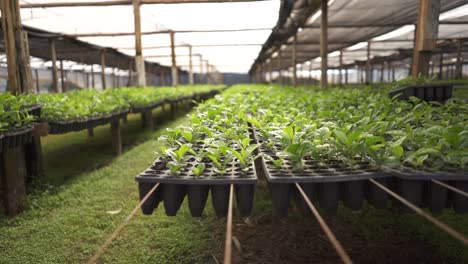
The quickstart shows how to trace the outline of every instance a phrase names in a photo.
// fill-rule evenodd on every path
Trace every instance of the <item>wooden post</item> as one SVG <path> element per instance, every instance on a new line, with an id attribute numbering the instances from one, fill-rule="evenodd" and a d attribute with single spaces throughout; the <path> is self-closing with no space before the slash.
<path id="1" fill-rule="evenodd" d="M 39 73 L 38 69 L 35 69 L 36 81 L 36 93 L 39 94 L 40 92 L 40 84 Z"/>
<path id="2" fill-rule="evenodd" d="M 132 0 L 133 5 L 134 17 L 135 39 L 135 66 L 137 77 L 137 86 L 141 87 L 146 85 L 146 79 L 145 64 L 144 59 L 142 53 L 142 46 L 141 29 L 140 6 L 140 0 Z"/>
<path id="3" fill-rule="evenodd" d="M 152 114 L 152 110 L 150 109 L 151 110 L 146 110 L 142 112 L 141 111 L 142 128 L 147 128 L 147 129 L 152 131 L 154 128 L 154 123 Z"/>
<path id="4" fill-rule="evenodd" d="M 112 146 L 112 150 L 115 155 L 121 155 L 122 151 L 122 142 L 120 124 L 120 120 L 116 120 L 111 123 L 111 130 Z"/>
<path id="5" fill-rule="evenodd" d="M 391 82 L 391 67 L 392 69 L 391 64 L 391 63 L 389 60 L 387 63 L 387 81 L 388 83 Z"/>
<path id="6" fill-rule="evenodd" d="M 313 71 L 312 65 L 313 67 L 311 60 L 309 66 L 308 70 L 309 84 L 312 84 L 312 69 Z"/>
<path id="7" fill-rule="evenodd" d="M 293 39 L 292 52 L 292 69 L 293 73 L 292 78 L 292 84 L 295 88 L 297 85 L 297 34 L 295 34 Z"/>
<path id="8" fill-rule="evenodd" d="M 440 10 L 441 0 L 420 0 L 419 3 L 418 20 L 416 28 L 416 32 L 415 45 L 413 55 L 412 71 L 412 76 L 416 78 L 420 75 L 427 76 L 429 71 L 429 64 L 431 57 L 432 50 L 435 48 L 438 35 L 439 18 Z"/>
<path id="9" fill-rule="evenodd" d="M 380 82 L 383 83 L 384 81 L 384 70 L 385 68 L 384 63 L 386 62 L 382 62 L 380 72 Z"/>
<path id="10" fill-rule="evenodd" d="M 88 128 L 87 131 L 89 139 L 90 138 L 94 137 L 94 129 L 92 128 Z"/>
<path id="11" fill-rule="evenodd" d="M 366 84 L 370 84 L 372 81 L 372 77 L 371 60 L 371 41 L 368 41 L 367 50 L 366 70 Z"/>
<path id="12" fill-rule="evenodd" d="M 455 78 L 458 79 L 462 79 L 463 71 L 463 64 L 462 49 L 463 43 L 462 39 L 460 39 L 458 40 L 457 53 L 456 70 L 456 74 Z"/>
<path id="13" fill-rule="evenodd" d="M 63 60 L 60 60 L 60 70 L 61 84 L 62 92 L 64 93 L 68 91 L 67 86 L 66 88 L 65 78 L 66 78 L 63 66 Z"/>
<path id="14" fill-rule="evenodd" d="M 279 47 L 278 50 L 278 83 L 281 84 L 282 84 L 282 64 L 281 51 L 281 47 Z"/>
<path id="15" fill-rule="evenodd" d="M 105 90 L 106 88 L 106 77 L 105 73 L 106 63 L 105 53 L 105 49 L 102 49 L 100 53 L 101 59 L 101 75 L 102 89 Z"/>
<path id="16" fill-rule="evenodd" d="M 320 39 L 320 47 L 321 67 L 321 88 L 324 89 L 328 88 L 328 0 L 321 0 L 321 21 L 320 28 L 321 32 Z"/>
<path id="17" fill-rule="evenodd" d="M 3 171 L 1 174 L 1 179 L 3 190 L 3 200 L 5 209 L 9 216 L 17 216 L 24 208 L 26 197 L 25 179 L 27 174 L 25 160 L 25 155 L 23 147 L 17 147 L 15 148 L 5 150 L 3 154 L 3 160 L 0 159 L 3 163 Z"/>
<path id="18" fill-rule="evenodd" d="M 209 77 L 211 76 L 209 76 L 210 74 L 210 69 L 208 61 L 209 60 L 205 60 L 205 67 L 206 75 L 205 73 L 206 77 L 206 82 L 207 84 L 211 83 L 211 81 Z"/>
<path id="19" fill-rule="evenodd" d="M 203 83 L 203 60 L 201 55 L 199 55 L 200 71 L 200 83 Z"/>
<path id="20" fill-rule="evenodd" d="M 343 50 L 340 50 L 339 57 L 339 84 L 341 87 L 343 83 L 342 78 L 343 62 Z"/>
<path id="21" fill-rule="evenodd" d="M 127 86 L 129 87 L 133 85 L 133 62 L 131 61 L 129 62 L 128 77 L 128 82 Z"/>
<path id="22" fill-rule="evenodd" d="M 347 86 L 348 82 L 348 68 L 345 68 L 345 83 Z"/>
<path id="23" fill-rule="evenodd" d="M 192 85 L 194 84 L 194 80 L 193 65 L 193 60 L 192 55 L 193 57 L 192 51 L 192 47 L 191 45 L 187 46 L 189 47 L 189 84 Z"/>
<path id="24" fill-rule="evenodd" d="M 55 41 L 54 39 L 50 39 L 49 43 L 50 43 L 51 54 L 52 70 L 52 87 L 55 92 L 58 93 L 60 92 L 58 85 L 57 63 L 56 50 L 55 45 Z"/>
<path id="25" fill-rule="evenodd" d="M 32 75 L 31 72 L 27 34 L 22 29 L 21 18 L 20 14 L 19 1 L 0 1 L 0 8 L 2 16 L 1 19 L 1 23 L 3 34 L 4 49 L 6 54 L 8 69 L 8 79 L 7 88 L 11 93 L 16 95 L 33 89 Z"/>
<path id="26" fill-rule="evenodd" d="M 177 86 L 178 84 L 178 71 L 176 62 L 175 45 L 175 34 L 172 30 L 170 33 L 171 51 L 171 63 L 172 61 L 171 70 L 172 82 L 172 86 Z"/>
<path id="27" fill-rule="evenodd" d="M 94 65 L 91 65 L 91 84 L 92 88 L 95 88 L 95 82 L 94 69 Z"/>
<path id="28" fill-rule="evenodd" d="M 392 69 L 392 77 L 391 78 L 393 82 L 396 80 L 395 77 L 395 66 L 393 66 Z"/>
<path id="29" fill-rule="evenodd" d="M 32 142 L 25 145 L 25 155 L 28 183 L 29 179 L 40 178 L 44 177 L 43 158 L 42 151 L 42 147 L 40 138 L 41 136 L 35 132 L 32 138 Z M 48 126 L 46 123 L 42 123 L 35 128 L 37 129 L 43 129 L 45 125 L 48 131 Z"/>
<path id="30" fill-rule="evenodd" d="M 440 81 L 441 80 L 443 79 L 443 54 L 442 52 L 438 55 L 440 55 L 439 58 L 439 73 L 438 77 Z"/>

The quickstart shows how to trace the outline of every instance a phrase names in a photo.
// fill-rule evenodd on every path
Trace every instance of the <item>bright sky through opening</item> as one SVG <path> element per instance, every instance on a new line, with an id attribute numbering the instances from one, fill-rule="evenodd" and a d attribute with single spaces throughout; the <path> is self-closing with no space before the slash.
<path id="1" fill-rule="evenodd" d="M 260 28 L 273 28 L 278 20 L 280 0 L 275 0 L 257 2 L 235 3 L 148 5 L 141 5 L 141 14 L 142 32 L 166 29 L 179 30 L 225 29 Z M 73 34 L 82 33 L 95 33 L 134 32 L 133 11 L 133 6 L 110 6 L 108 7 L 74 7 L 31 9 L 21 9 L 23 24 L 34 27 L 54 32 Z M 193 54 L 200 54 L 212 64 L 221 72 L 247 72 L 260 51 L 262 45 L 270 35 L 271 29 L 262 31 L 219 33 L 184 33 L 176 34 L 175 39 L 177 45 L 184 44 L 238 44 L 251 43 L 260 44 L 256 46 L 230 47 L 193 47 Z M 125 48 L 118 51 L 134 56 L 134 49 L 135 41 L 133 36 L 124 36 L 120 37 L 104 37 L 78 38 L 84 41 L 103 46 L 115 48 Z M 153 61 L 170 66 L 170 57 L 148 58 L 152 56 L 170 56 L 170 48 L 143 49 L 143 55 L 148 57 L 146 61 Z M 170 46 L 169 34 L 142 35 L 143 47 Z M 61 2 L 61 0 L 21 0 L 20 4 L 54 2 Z M 188 57 L 177 57 L 177 64 L 185 70 L 188 65 Z M 188 48 L 177 48 L 176 55 L 188 55 Z M 194 58 L 194 70 L 198 73 L 198 58 Z"/>

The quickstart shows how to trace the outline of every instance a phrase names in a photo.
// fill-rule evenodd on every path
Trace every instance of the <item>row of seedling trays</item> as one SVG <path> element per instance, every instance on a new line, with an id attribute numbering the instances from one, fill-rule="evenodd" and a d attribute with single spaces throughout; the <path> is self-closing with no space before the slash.
<path id="1" fill-rule="evenodd" d="M 125 118 L 128 113 L 128 109 L 111 114 L 74 120 L 62 121 L 48 121 L 50 128 L 49 134 L 63 134 L 76 131 L 80 131 L 86 129 L 88 129 L 118 121 L 119 120 Z"/>
<path id="2" fill-rule="evenodd" d="M 452 192 L 431 181 L 438 180 L 468 193 L 468 173 L 447 173 L 443 172 L 431 173 L 408 170 L 404 171 L 393 170 L 385 168 L 378 169 L 372 168 L 365 162 L 358 163 L 352 168 L 337 161 L 329 162 L 325 165 L 319 162 L 312 160 L 305 161 L 305 168 L 300 172 L 293 171 L 290 163 L 286 160 L 280 170 L 271 161 L 264 158 L 265 154 L 274 157 L 274 155 L 262 145 L 260 140 L 259 152 L 262 154 L 249 169 L 249 173 L 244 175 L 239 171 L 238 164 L 232 163 L 231 168 L 225 176 L 217 175 L 211 164 L 207 164 L 207 169 L 201 176 L 195 176 L 191 171 L 196 165 L 195 161 L 189 162 L 180 176 L 172 176 L 166 164 L 163 160 L 157 160 L 152 166 L 135 178 L 139 183 L 140 198 L 141 200 L 156 183 L 162 184 L 142 207 L 144 214 L 152 214 L 160 202 L 164 202 L 166 214 L 172 216 L 176 214 L 187 195 L 191 216 L 200 217 L 204 209 L 209 191 L 212 195 L 213 206 L 218 216 L 226 216 L 230 183 L 235 186 L 238 209 L 243 217 L 249 216 L 252 212 L 255 187 L 257 175 L 265 177 L 270 191 L 274 211 L 280 216 L 287 216 L 294 200 L 300 212 L 309 213 L 307 206 L 294 185 L 299 183 L 309 199 L 319 204 L 322 209 L 331 214 L 335 213 L 340 202 L 352 210 L 356 211 L 361 209 L 365 201 L 379 209 L 389 209 L 391 199 L 388 194 L 369 181 L 371 179 L 394 190 L 407 200 L 420 207 L 428 207 L 434 212 L 439 212 L 445 208 L 452 208 L 458 213 L 468 213 L 468 198 Z M 404 211 L 408 210 L 402 207 Z"/>

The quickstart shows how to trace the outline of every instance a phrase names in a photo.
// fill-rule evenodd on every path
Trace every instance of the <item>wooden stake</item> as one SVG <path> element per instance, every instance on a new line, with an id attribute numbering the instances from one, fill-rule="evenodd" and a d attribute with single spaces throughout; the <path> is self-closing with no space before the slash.
<path id="1" fill-rule="evenodd" d="M 278 83 L 281 84 L 282 84 L 282 60 L 281 55 L 282 57 L 281 50 L 281 46 L 277 48 L 278 52 L 278 56 L 277 58 L 278 66 Z"/>

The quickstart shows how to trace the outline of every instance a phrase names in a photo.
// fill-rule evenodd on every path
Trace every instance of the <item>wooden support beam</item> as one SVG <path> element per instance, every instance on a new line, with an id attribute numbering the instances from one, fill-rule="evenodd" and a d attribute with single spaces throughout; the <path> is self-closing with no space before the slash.
<path id="1" fill-rule="evenodd" d="M 50 42 L 50 47 L 52 67 L 52 87 L 54 91 L 54 92 L 58 93 L 60 92 L 58 84 L 57 62 L 57 61 L 55 45 L 55 39 L 50 39 L 49 44 Z"/>
<path id="2" fill-rule="evenodd" d="M 456 79 L 462 79 L 463 75 L 463 61 L 462 50 L 463 42 L 460 38 L 460 40 L 458 40 L 457 50 L 456 73 Z"/>
<path id="3" fill-rule="evenodd" d="M 439 56 L 439 72 L 438 79 L 441 80 L 443 79 L 443 58 L 444 54 L 442 53 L 440 53 Z"/>
<path id="4" fill-rule="evenodd" d="M 112 150 L 114 154 L 118 156 L 121 155 L 122 151 L 122 142 L 120 124 L 120 120 L 116 120 L 111 123 L 111 130 L 112 146 Z"/>
<path id="5" fill-rule="evenodd" d="M 24 146 L 25 153 L 25 157 L 27 173 L 27 182 L 30 182 L 32 179 L 43 178 L 45 175 L 44 171 L 43 156 L 41 140 L 41 136 L 47 135 L 49 131 L 49 127 L 48 123 L 36 123 L 33 133 L 32 141 Z"/>
<path id="6" fill-rule="evenodd" d="M 283 84 L 282 73 L 282 60 L 281 55 L 282 57 L 281 51 L 281 47 L 278 47 L 277 51 L 278 53 L 277 57 L 278 69 L 278 82 L 279 84 Z"/>
<path id="7" fill-rule="evenodd" d="M 87 130 L 88 138 L 93 138 L 94 136 L 94 129 L 92 128 L 88 128 Z"/>
<path id="8" fill-rule="evenodd" d="M 435 48 L 438 35 L 439 17 L 440 12 L 441 0 L 420 0 L 419 3 L 418 20 L 416 28 L 416 35 L 413 56 L 412 70 L 411 71 L 413 77 L 418 77 L 419 75 L 428 76 L 429 70 L 429 63 L 431 59 L 432 50 Z"/>
<path id="9" fill-rule="evenodd" d="M 205 75 L 206 79 L 206 83 L 209 84 L 211 83 L 211 81 L 209 77 L 211 76 L 209 76 L 210 74 L 210 69 L 209 65 L 208 60 L 205 60 L 205 67 L 206 73 Z"/>
<path id="10" fill-rule="evenodd" d="M 192 50 L 192 46 L 189 45 L 188 47 L 189 51 L 189 84 L 192 85 L 194 84 L 194 80 L 193 65 L 193 60 L 192 55 L 193 57 Z"/>
<path id="11" fill-rule="evenodd" d="M 66 76 L 63 66 L 63 60 L 60 60 L 60 71 L 61 87 L 63 93 L 64 93 L 68 91 L 68 89 L 67 89 L 65 80 Z"/>
<path id="12" fill-rule="evenodd" d="M 5 210 L 9 216 L 16 216 L 24 210 L 26 197 L 26 192 L 25 183 L 27 174 L 25 160 L 25 155 L 23 147 L 18 147 L 5 150 L 2 155 L 4 160 L 0 157 L 0 163 L 1 161 L 3 170 L 1 174 L 1 179 L 3 191 L 3 199 Z"/>
<path id="13" fill-rule="evenodd" d="M 95 84 L 94 67 L 94 65 L 91 65 L 91 84 L 92 88 L 95 88 L 96 87 Z"/>
<path id="14" fill-rule="evenodd" d="M 339 85 L 342 86 L 343 82 L 342 78 L 343 62 L 343 50 L 340 50 L 339 57 Z"/>
<path id="15" fill-rule="evenodd" d="M 151 131 L 154 129 L 154 123 L 153 119 L 152 110 L 145 110 L 145 111 L 141 113 L 142 127 Z"/>
<path id="16" fill-rule="evenodd" d="M 40 92 L 40 83 L 39 74 L 39 70 L 37 69 L 33 70 L 35 71 L 36 81 L 36 93 L 39 94 Z"/>
<path id="17" fill-rule="evenodd" d="M 367 50 L 366 70 L 366 84 L 370 84 L 372 81 L 372 77 L 371 60 L 371 41 L 368 41 Z"/>
<path id="18" fill-rule="evenodd" d="M 348 68 L 345 68 L 345 83 L 347 86 L 348 82 Z"/>
<path id="19" fill-rule="evenodd" d="M 171 31 L 170 34 L 171 52 L 171 70 L 172 82 L 172 86 L 177 86 L 178 84 L 178 71 L 176 62 L 175 45 L 175 33 Z"/>
<path id="20" fill-rule="evenodd" d="M 384 81 L 384 74 L 385 66 L 385 62 L 382 62 L 380 72 L 380 82 L 383 83 Z"/>
<path id="21" fill-rule="evenodd" d="M 200 71 L 200 83 L 203 83 L 203 60 L 201 55 L 197 56 L 199 57 L 199 59 L 200 67 L 199 65 Z"/>
<path id="22" fill-rule="evenodd" d="M 102 49 L 100 53 L 101 61 L 101 77 L 102 89 L 105 90 L 106 88 L 106 74 L 105 76 L 106 62 L 105 49 Z"/>
<path id="23" fill-rule="evenodd" d="M 131 61 L 129 62 L 128 77 L 128 82 L 127 86 L 129 87 L 133 85 L 133 62 Z"/>
<path id="24" fill-rule="evenodd" d="M 134 17 L 134 25 L 135 31 L 134 29 L 135 41 L 135 66 L 137 77 L 137 86 L 142 87 L 146 86 L 146 79 L 145 64 L 142 52 L 142 42 L 141 35 L 142 37 L 141 28 L 140 5 L 140 0 L 132 0 Z"/>
<path id="25" fill-rule="evenodd" d="M 297 85 L 297 46 L 296 47 L 297 39 L 297 35 L 295 34 L 293 38 L 292 51 L 292 55 L 291 53 L 292 59 L 291 58 L 292 62 L 292 72 L 293 70 L 292 77 L 292 84 L 295 88 Z"/>
<path id="26" fill-rule="evenodd" d="M 328 0 L 321 0 L 321 11 L 320 36 L 320 46 L 321 68 L 321 88 L 324 89 L 328 88 Z"/>

